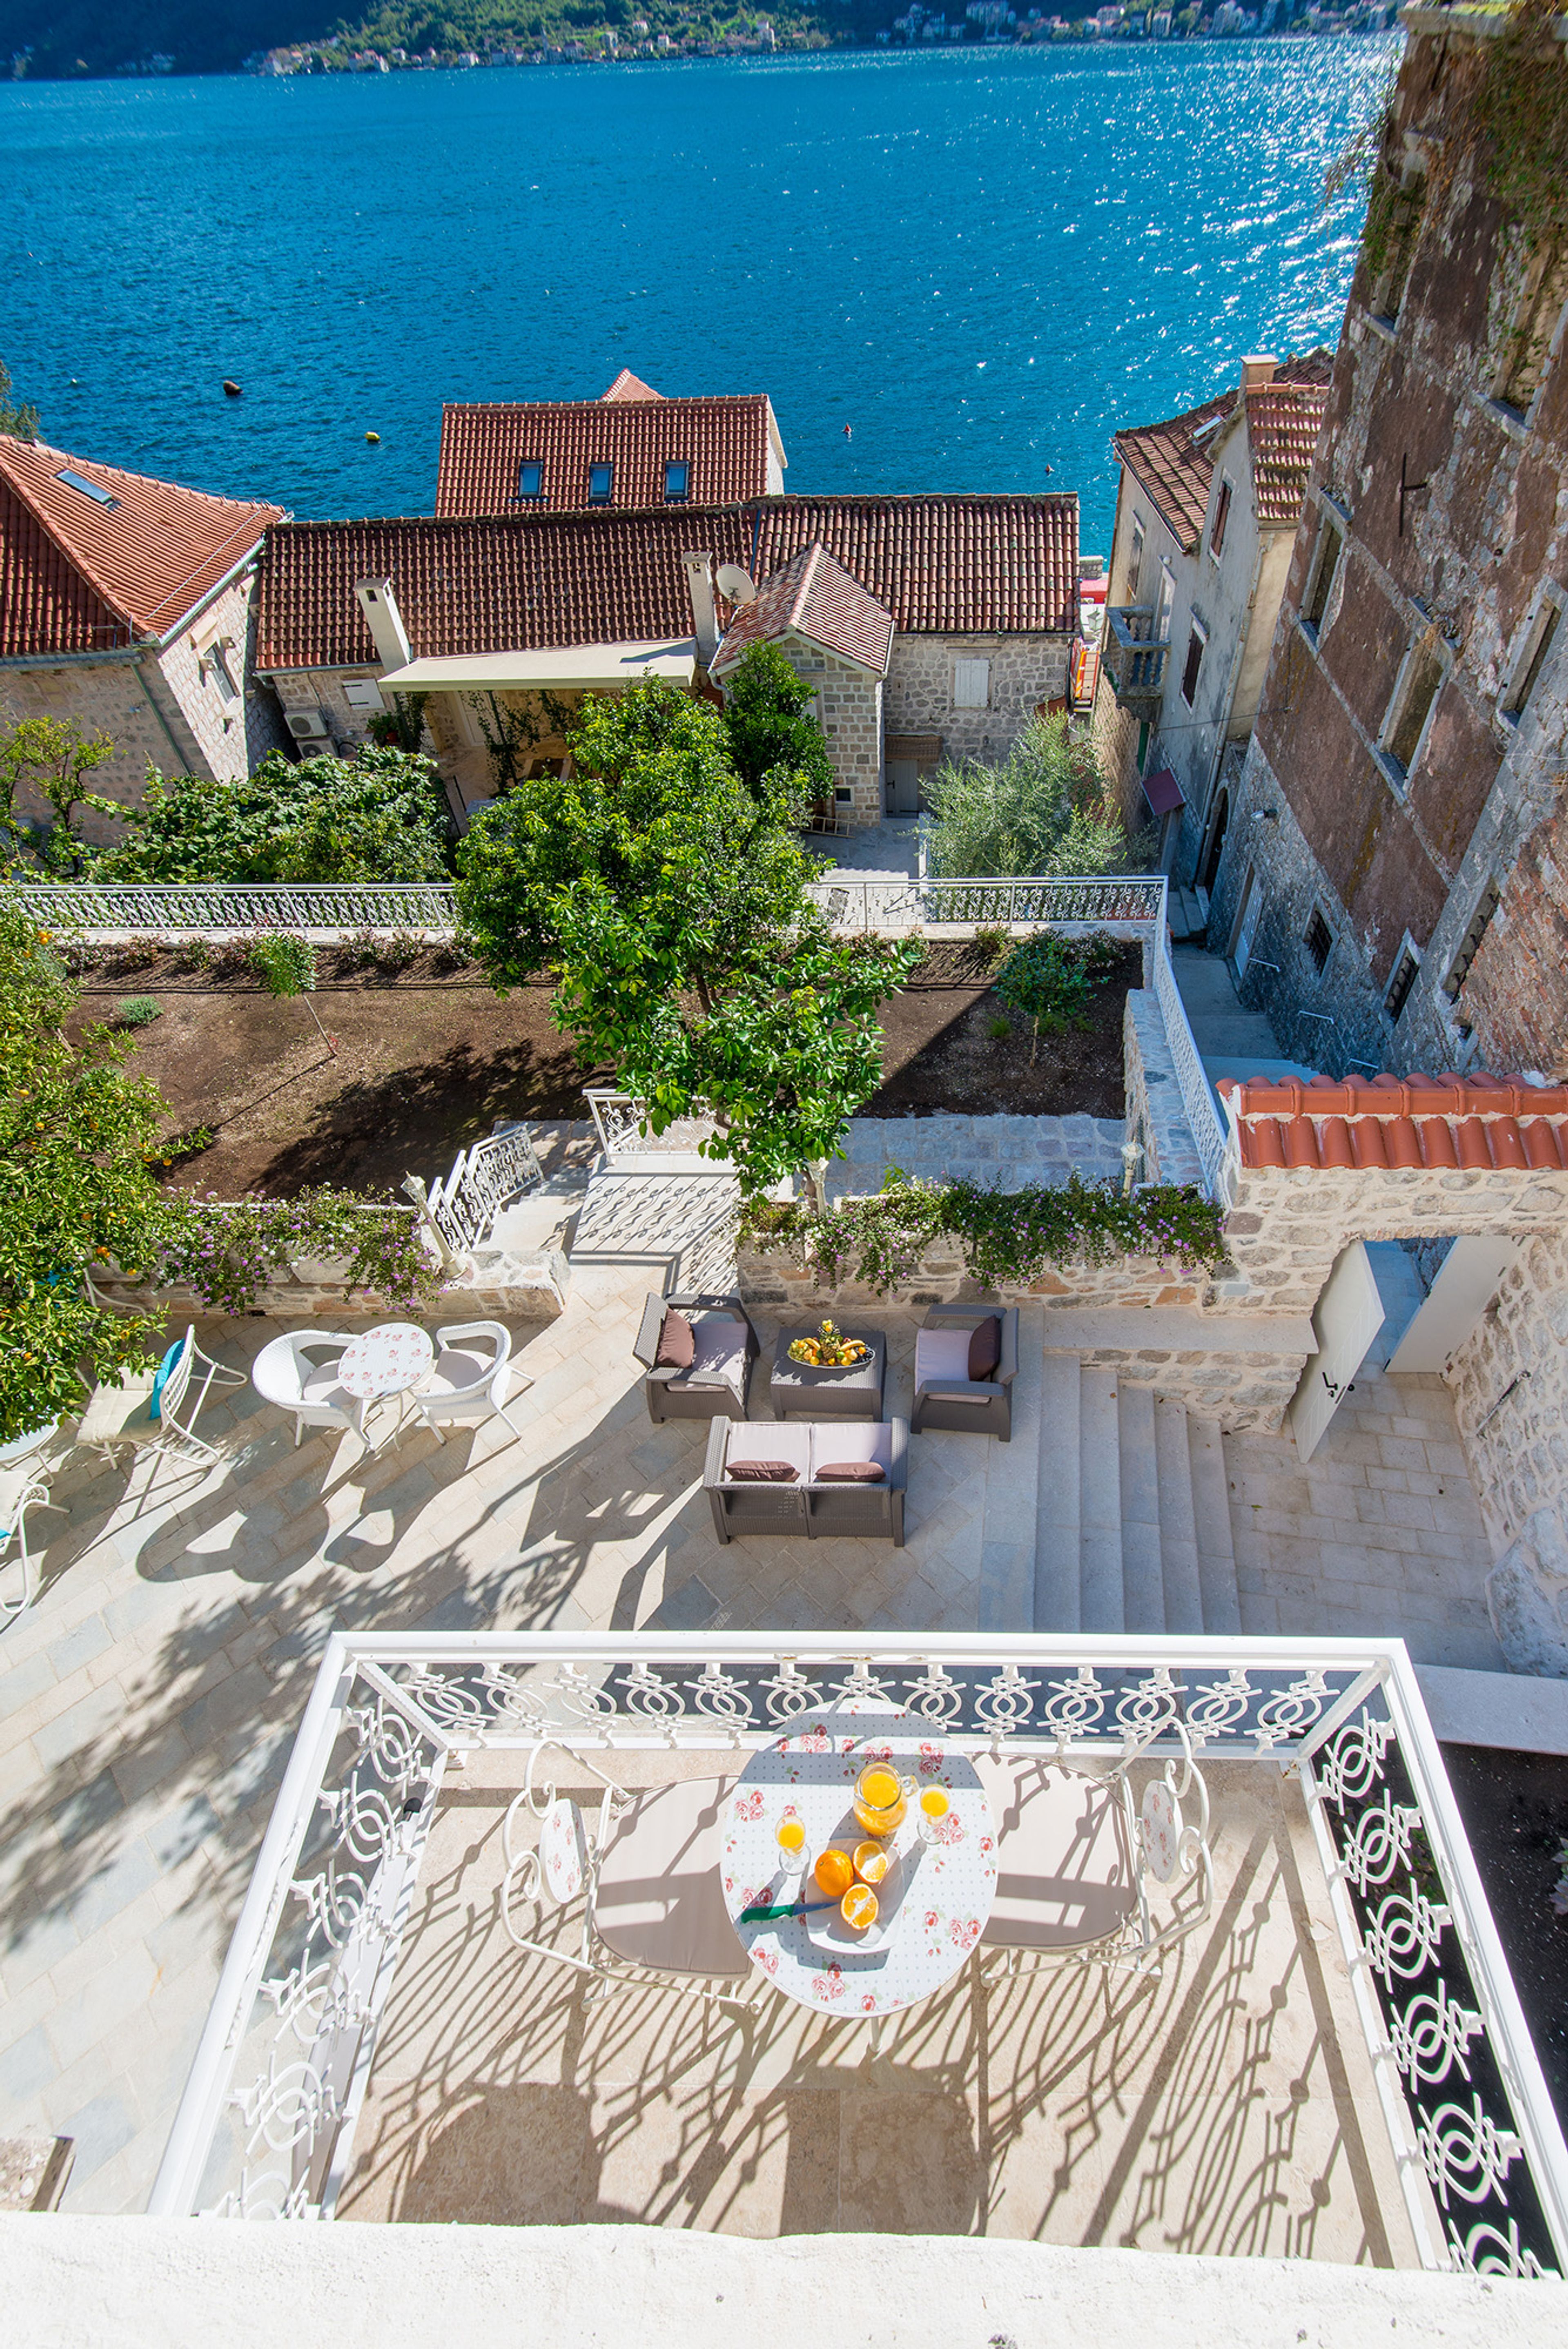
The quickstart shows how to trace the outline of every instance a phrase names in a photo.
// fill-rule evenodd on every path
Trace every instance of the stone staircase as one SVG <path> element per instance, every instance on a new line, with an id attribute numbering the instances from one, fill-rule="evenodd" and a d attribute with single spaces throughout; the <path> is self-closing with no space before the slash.
<path id="1" fill-rule="evenodd" d="M 1039 1418 L 1033 1622 L 1037 1631 L 1236 1633 L 1242 1629 L 1221 1430 L 1140 1384 L 1124 1381 L 1116 1367 L 1083 1361 L 1076 1353 L 1045 1353 Z"/>

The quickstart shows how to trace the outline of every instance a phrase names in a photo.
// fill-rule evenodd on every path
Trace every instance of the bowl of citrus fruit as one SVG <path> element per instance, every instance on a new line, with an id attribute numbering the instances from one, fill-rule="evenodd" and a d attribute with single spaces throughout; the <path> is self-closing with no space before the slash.
<path id="1" fill-rule="evenodd" d="M 897 1855 L 880 1841 L 866 1840 L 849 1849 L 830 1844 L 818 1854 L 814 1871 L 816 1888 L 834 1905 L 807 1912 L 808 1938 L 818 1946 L 836 1951 L 846 1949 L 867 1951 L 883 1948 L 891 1926 L 900 1888 Z"/>

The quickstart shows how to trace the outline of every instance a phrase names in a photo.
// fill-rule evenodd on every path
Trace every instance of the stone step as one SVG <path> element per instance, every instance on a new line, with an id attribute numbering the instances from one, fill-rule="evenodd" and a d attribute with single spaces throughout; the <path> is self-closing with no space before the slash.
<path id="1" fill-rule="evenodd" d="M 1125 1629 L 1118 1397 L 1119 1380 L 1115 1371 L 1092 1367 L 1080 1371 L 1080 1628 L 1086 1632 L 1119 1632 Z"/>
<path id="2" fill-rule="evenodd" d="M 1076 1632 L 1081 1627 L 1081 1371 L 1075 1353 L 1049 1353 L 1044 1355 L 1039 1435 L 1035 1555 L 1034 1629 Z"/>
<path id="3" fill-rule="evenodd" d="M 1192 1423 L 1181 1403 L 1161 1399 L 1153 1407 L 1158 1484 L 1160 1554 L 1163 1596 L 1163 1629 L 1174 1634 L 1197 1634 L 1204 1630 L 1191 1460 Z"/>
<path id="4" fill-rule="evenodd" d="M 1239 1634 L 1242 1628 L 1230 1502 L 1230 1483 L 1221 1430 L 1212 1423 L 1189 1419 L 1189 1442 L 1202 1627 L 1204 1632 Z"/>
<path id="5" fill-rule="evenodd" d="M 1161 1545 L 1162 1493 L 1156 1431 L 1156 1403 L 1151 1387 L 1121 1381 L 1117 1391 L 1117 1442 L 1121 1520 L 1123 1629 L 1158 1634 L 1166 1629 Z"/>

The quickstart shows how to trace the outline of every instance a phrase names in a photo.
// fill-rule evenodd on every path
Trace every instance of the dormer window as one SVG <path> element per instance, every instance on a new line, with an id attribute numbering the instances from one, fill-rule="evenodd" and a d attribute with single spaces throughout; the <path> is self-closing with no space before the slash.
<path id="1" fill-rule="evenodd" d="M 517 496 L 520 502 L 536 502 L 543 496 L 542 460 L 524 460 L 520 462 L 518 471 Z"/>
<path id="2" fill-rule="evenodd" d="M 688 501 L 690 492 L 690 464 L 685 460 L 670 460 L 666 461 L 664 468 L 664 498 L 667 502 L 683 502 Z"/>
<path id="3" fill-rule="evenodd" d="M 117 509 L 120 502 L 104 487 L 69 468 L 59 470 L 55 477 L 106 509 Z"/>
<path id="4" fill-rule="evenodd" d="M 612 502 L 614 468 L 611 462 L 600 462 L 589 465 L 587 500 L 589 505 L 608 505 Z"/>

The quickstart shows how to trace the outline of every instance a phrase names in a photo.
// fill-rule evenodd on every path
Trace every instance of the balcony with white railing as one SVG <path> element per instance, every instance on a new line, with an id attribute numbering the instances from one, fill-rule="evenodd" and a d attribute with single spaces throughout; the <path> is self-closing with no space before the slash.
<path id="1" fill-rule="evenodd" d="M 1188 1638 L 594 1635 L 411 1632 L 334 1638 L 305 1713 L 151 2202 L 155 2213 L 512 2222 L 622 2221 L 757 2237 L 841 2231 L 992 2238 L 1540 2276 L 1568 2256 L 1568 2160 L 1409 1662 L 1398 1643 Z M 929 1753 L 1016 1760 L 1179 1790 L 1186 1819 L 1144 1792 L 1137 1864 L 1150 1903 L 1099 1953 L 1031 1970 L 986 1942 L 962 1949 L 943 1985 L 872 2029 L 866 2014 L 786 2000 L 760 1961 L 711 2003 L 648 1968 L 586 1966 L 582 1899 L 529 1912 L 532 1949 L 507 1938 L 499 1897 L 529 1889 L 536 1813 L 556 1789 L 597 1820 L 605 1794 L 733 1775 L 783 1733 L 852 1727 L 867 1713 L 903 1717 Z M 1186 1857 L 1171 1878 L 1148 1876 L 1163 1817 Z"/>

